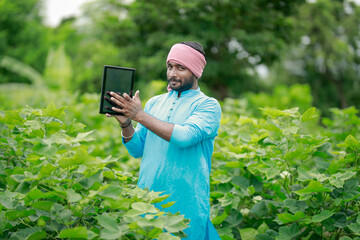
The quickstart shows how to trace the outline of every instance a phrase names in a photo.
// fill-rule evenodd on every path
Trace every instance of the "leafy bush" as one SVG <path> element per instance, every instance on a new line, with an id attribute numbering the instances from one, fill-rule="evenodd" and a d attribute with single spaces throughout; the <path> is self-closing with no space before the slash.
<path id="1" fill-rule="evenodd" d="M 242 116 L 229 112 L 224 113 L 218 140 L 216 142 L 211 180 L 212 221 L 217 227 L 222 239 L 270 240 L 295 239 L 359 239 L 360 231 L 360 217 L 359 213 L 360 201 L 359 169 L 360 159 L 360 140 L 350 134 L 341 142 L 337 142 L 327 134 L 319 135 L 319 132 L 337 132 L 337 120 L 328 120 L 328 126 L 332 123 L 333 129 L 323 129 L 311 132 L 306 127 L 308 122 L 316 121 L 316 108 L 310 108 L 302 114 L 295 108 L 283 110 L 268 108 L 262 108 L 263 118 L 254 118 Z M 339 116 L 354 110 L 337 110 Z M 358 124 L 358 120 L 351 122 Z M 235 105 L 240 104 L 233 100 Z M 353 121 L 356 115 L 352 115 Z"/>
<path id="2" fill-rule="evenodd" d="M 124 172 L 118 159 L 111 156 L 102 158 L 92 152 L 91 142 L 95 140 L 93 131 L 83 132 L 85 125 L 75 121 L 65 122 L 61 120 L 65 107 L 58 108 L 52 102 L 44 109 L 25 108 L 20 110 L 10 110 L 0 113 L 0 239 L 42 239 L 65 238 L 88 239 L 177 239 L 185 234 L 181 231 L 187 227 L 188 220 L 182 215 L 166 213 L 162 209 L 172 206 L 173 202 L 166 202 L 167 195 L 138 188 L 135 184 L 136 178 L 130 173 Z"/>
<path id="3" fill-rule="evenodd" d="M 27 104 L 41 107 L 52 100 L 69 107 L 56 108 L 53 103 L 42 109 L 27 108 L 0 112 L 0 238 L 10 239 L 57 238 L 113 239 L 122 234 L 130 239 L 172 238 L 181 237 L 188 221 L 180 215 L 165 214 L 161 209 L 172 205 L 165 200 L 166 196 L 140 189 L 135 186 L 140 161 L 130 157 L 121 142 L 120 130 L 115 121 L 106 118 L 98 113 L 99 94 L 74 94 L 64 91 L 50 91 L 46 89 L 37 89 L 37 94 L 33 95 L 35 88 L 23 86 L 20 90 L 15 86 L 2 91 L 3 109 L 15 109 Z M 216 140 L 211 177 L 211 218 L 222 239 L 276 240 L 289 239 L 359 239 L 360 231 L 359 203 L 360 198 L 359 177 L 360 153 L 360 121 L 357 108 L 331 109 L 333 116 L 319 120 L 319 111 L 309 107 L 309 99 L 301 86 L 295 86 L 292 91 L 296 93 L 287 96 L 282 88 L 272 95 L 255 95 L 241 99 L 227 99 L 222 103 L 223 115 L 219 135 Z M 162 91 L 164 82 L 153 82 L 154 86 L 158 86 L 157 91 Z M 301 108 L 285 109 L 287 103 Z M 265 101 L 268 107 L 258 109 Z M 169 232 L 176 232 L 177 236 L 168 235 Z M 281 95 L 283 100 L 276 102 Z M 298 93 L 303 97 L 296 98 Z"/>

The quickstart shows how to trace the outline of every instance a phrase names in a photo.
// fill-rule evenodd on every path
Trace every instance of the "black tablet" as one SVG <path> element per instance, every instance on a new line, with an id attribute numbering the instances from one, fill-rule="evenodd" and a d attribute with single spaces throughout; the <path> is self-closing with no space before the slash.
<path id="1" fill-rule="evenodd" d="M 102 114 L 108 113 L 114 115 L 121 115 L 120 113 L 107 109 L 112 107 L 111 103 L 105 100 L 105 95 L 109 98 L 111 97 L 106 94 L 111 91 L 122 94 L 127 93 L 132 96 L 133 89 L 134 87 L 135 69 L 131 68 L 126 68 L 122 67 L 112 66 L 105 65 L 104 67 L 102 85 L 101 91 L 100 110 L 99 112 Z"/>

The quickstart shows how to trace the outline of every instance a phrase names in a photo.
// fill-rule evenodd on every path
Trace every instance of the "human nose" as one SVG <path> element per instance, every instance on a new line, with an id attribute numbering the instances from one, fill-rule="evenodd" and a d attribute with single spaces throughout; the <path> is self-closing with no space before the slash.
<path id="1" fill-rule="evenodd" d="M 177 76 L 177 72 L 175 68 L 169 68 L 168 71 L 168 77 L 172 78 L 170 77 L 176 77 Z"/>

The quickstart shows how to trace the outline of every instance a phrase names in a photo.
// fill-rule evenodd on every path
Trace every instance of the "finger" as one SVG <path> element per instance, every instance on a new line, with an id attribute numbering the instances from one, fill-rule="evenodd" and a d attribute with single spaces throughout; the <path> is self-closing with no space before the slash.
<path id="1" fill-rule="evenodd" d="M 116 98 L 117 99 L 121 99 L 122 97 L 120 92 L 116 92 L 116 93 L 112 91 L 111 90 L 109 96 L 112 97 Z"/>
<path id="2" fill-rule="evenodd" d="M 132 98 L 126 93 L 124 93 L 123 96 L 125 100 L 130 101 Z"/>
<path id="3" fill-rule="evenodd" d="M 139 91 L 138 89 L 135 93 L 134 99 L 135 97 L 135 99 L 140 101 L 139 92 Z"/>
<path id="4" fill-rule="evenodd" d="M 106 117 L 115 117 L 113 115 L 106 113 Z"/>
<path id="5" fill-rule="evenodd" d="M 122 108 L 126 107 L 125 106 L 124 103 L 127 101 L 122 98 L 120 100 L 113 97 L 111 97 L 110 100 L 116 104 L 115 107 Z"/>
<path id="6" fill-rule="evenodd" d="M 106 109 L 112 111 L 112 107 L 105 106 Z"/>
<path id="7" fill-rule="evenodd" d="M 106 93 L 110 98 L 111 96 L 111 92 L 110 91 L 106 91 Z"/>
<path id="8" fill-rule="evenodd" d="M 117 105 L 107 97 L 106 96 L 104 97 L 106 101 L 110 104 L 115 107 L 118 107 L 118 105 Z"/>
<path id="9" fill-rule="evenodd" d="M 121 112 L 118 110 L 124 110 L 122 108 L 116 107 L 110 107 L 106 106 L 105 108 L 110 111 L 115 112 Z M 110 115 L 114 117 L 115 117 L 116 113 L 115 115 Z"/>
<path id="10" fill-rule="evenodd" d="M 111 110 L 119 113 L 123 113 L 124 111 L 124 110 L 116 107 L 112 107 Z"/>

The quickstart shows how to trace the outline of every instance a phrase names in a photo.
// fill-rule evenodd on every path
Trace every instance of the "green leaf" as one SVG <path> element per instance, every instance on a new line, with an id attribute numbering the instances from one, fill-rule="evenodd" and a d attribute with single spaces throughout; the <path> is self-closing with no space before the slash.
<path id="1" fill-rule="evenodd" d="M 47 237 L 47 236 L 46 232 L 41 229 L 40 227 L 33 227 L 31 228 L 27 228 L 18 230 L 18 231 L 11 235 L 12 236 L 8 239 L 11 240 L 32 240 L 43 239 Z"/>
<path id="2" fill-rule="evenodd" d="M 75 122 L 75 120 L 73 120 L 73 121 L 68 127 L 67 133 L 68 131 L 68 133 L 72 133 L 82 131 L 85 127 L 87 125 L 83 125 L 85 124 Z"/>
<path id="3" fill-rule="evenodd" d="M 168 208 L 175 204 L 177 202 L 174 201 L 172 201 L 165 204 L 162 204 L 161 207 L 164 208 Z"/>
<path id="4" fill-rule="evenodd" d="M 267 214 L 267 209 L 265 201 L 261 201 L 259 202 L 258 202 L 252 207 L 251 212 L 255 214 L 257 216 L 261 218 L 266 216 Z"/>
<path id="5" fill-rule="evenodd" d="M 266 177 L 268 180 L 280 175 L 281 170 L 279 170 L 281 169 L 275 166 L 267 166 L 265 167 L 258 167 L 257 170 L 266 175 Z"/>
<path id="6" fill-rule="evenodd" d="M 26 209 L 24 210 L 14 210 L 8 211 L 5 213 L 6 217 L 10 220 L 14 220 L 25 217 L 35 214 L 37 212 L 33 209 Z"/>
<path id="7" fill-rule="evenodd" d="M 26 126 L 33 131 L 38 130 L 46 131 L 45 130 L 44 124 L 37 119 L 35 120 L 27 120 L 24 124 L 24 126 Z"/>
<path id="8" fill-rule="evenodd" d="M 65 168 L 73 166 L 83 165 L 90 166 L 94 166 L 101 163 L 99 161 L 88 153 L 85 146 L 82 145 L 76 149 L 76 154 L 69 158 L 63 158 L 59 160 L 59 163 L 61 167 Z"/>
<path id="9" fill-rule="evenodd" d="M 352 240 L 352 238 L 345 236 L 344 236 L 339 239 L 340 240 Z"/>
<path id="10" fill-rule="evenodd" d="M 87 239 L 87 228 L 83 227 L 74 227 L 76 228 L 69 229 L 65 229 L 61 231 L 58 237 L 61 238 L 74 238 Z"/>
<path id="11" fill-rule="evenodd" d="M 32 207 L 37 209 L 44 210 L 50 212 L 50 211 L 52 207 L 55 203 L 56 202 L 50 201 L 35 201 L 37 202 L 33 202 Z"/>
<path id="12" fill-rule="evenodd" d="M 317 214 L 312 217 L 312 222 L 316 223 L 321 222 L 328 218 L 330 218 L 333 214 L 334 216 L 334 212 L 327 210 L 322 211 L 321 213 Z"/>
<path id="13" fill-rule="evenodd" d="M 132 199 L 122 198 L 118 199 L 107 199 L 103 201 L 104 206 L 108 207 L 115 210 L 115 209 L 128 210 L 130 208 L 130 204 L 134 201 Z"/>
<path id="14" fill-rule="evenodd" d="M 59 169 L 56 166 L 50 163 L 48 163 L 42 166 L 40 171 L 38 175 L 38 179 L 41 179 L 52 175 L 53 172 L 57 169 Z"/>
<path id="15" fill-rule="evenodd" d="M 91 134 L 93 134 L 95 130 L 91 130 L 91 131 L 83 133 L 78 133 L 78 134 L 75 139 L 72 140 L 72 142 L 85 142 L 94 141 L 95 139 L 95 137 Z"/>
<path id="16" fill-rule="evenodd" d="M 239 230 L 241 237 L 241 239 L 252 240 L 256 240 L 255 236 L 259 233 L 258 232 L 256 229 L 252 228 L 244 228 Z"/>
<path id="17" fill-rule="evenodd" d="M 312 108 L 307 109 L 303 114 L 301 117 L 301 121 L 303 122 L 308 121 L 317 117 L 316 110 L 316 108 L 314 107 L 310 107 Z"/>
<path id="18" fill-rule="evenodd" d="M 346 180 L 348 180 L 356 175 L 356 172 L 348 171 L 347 171 L 343 173 L 339 172 L 335 174 L 332 175 L 329 179 L 330 184 L 338 188 L 342 188 Z"/>
<path id="19" fill-rule="evenodd" d="M 159 210 L 155 208 L 156 207 L 149 203 L 140 202 L 136 202 L 131 205 L 132 209 L 134 209 L 142 213 L 142 214 L 147 213 L 155 213 L 159 212 Z"/>
<path id="20" fill-rule="evenodd" d="M 70 188 L 70 190 L 69 188 L 66 192 L 67 194 L 67 198 L 70 203 L 77 202 L 81 200 L 82 199 L 81 195 L 75 192 L 75 190 Z"/>
<path id="21" fill-rule="evenodd" d="M 292 222 L 297 221 L 305 217 L 305 213 L 303 212 L 297 212 L 293 215 L 288 213 L 278 214 L 277 213 L 278 218 L 281 222 L 285 224 L 288 223 Z"/>
<path id="22" fill-rule="evenodd" d="M 257 231 L 259 231 L 257 232 L 262 234 L 265 233 L 269 228 L 269 227 L 266 223 L 265 221 L 258 227 Z"/>
<path id="23" fill-rule="evenodd" d="M 8 209 L 11 209 L 15 207 L 16 206 L 15 197 L 19 194 L 17 193 L 10 192 L 6 190 L 5 192 L 0 192 L 0 204 L 4 207 Z"/>
<path id="24" fill-rule="evenodd" d="M 40 158 L 40 156 L 35 154 L 30 154 L 30 156 L 29 154 L 25 160 L 31 163 L 36 163 Z"/>
<path id="25" fill-rule="evenodd" d="M 72 211 L 66 208 L 65 209 L 63 205 L 56 203 L 55 202 L 51 208 L 50 213 L 51 215 L 55 215 L 59 218 L 63 220 L 67 220 L 73 215 Z"/>
<path id="26" fill-rule="evenodd" d="M 5 111 L 5 117 L 0 117 L 0 122 L 9 125 L 14 125 L 16 124 L 21 125 L 24 121 L 24 119 L 22 119 L 18 111 L 16 110 L 7 110 L 9 111 Z"/>
<path id="27" fill-rule="evenodd" d="M 294 135 L 295 133 L 296 135 L 299 129 L 299 127 L 295 126 L 292 126 L 282 129 L 282 133 L 286 136 L 293 134 Z"/>
<path id="28" fill-rule="evenodd" d="M 307 205 L 305 201 L 301 201 L 293 199 L 287 199 L 283 201 L 285 207 L 289 208 L 289 210 L 293 213 L 299 212 L 300 211 L 304 211 L 307 207 Z"/>
<path id="29" fill-rule="evenodd" d="M 346 214 L 343 212 L 337 212 L 339 213 L 335 213 L 332 217 L 335 221 L 334 226 L 340 228 L 344 228 L 346 225 Z"/>
<path id="30" fill-rule="evenodd" d="M 165 216 L 165 221 L 166 223 L 164 227 L 169 233 L 176 233 L 183 230 L 183 229 L 187 228 L 187 226 L 184 221 L 185 220 L 183 215 L 169 215 Z"/>
<path id="31" fill-rule="evenodd" d="M 102 227 L 107 229 L 111 231 L 118 231 L 118 226 L 116 218 L 109 215 L 105 213 L 101 215 L 99 215 L 96 217 L 98 221 L 98 222 Z"/>
<path id="32" fill-rule="evenodd" d="M 247 189 L 247 193 L 250 195 L 248 196 L 252 196 L 255 192 L 255 187 L 251 185 L 251 187 L 250 185 Z"/>
<path id="33" fill-rule="evenodd" d="M 311 180 L 308 186 L 303 189 L 294 192 L 297 193 L 295 194 L 302 195 L 311 193 L 324 192 L 331 192 L 331 190 L 327 188 L 324 187 L 320 182 L 313 180 Z"/>
<path id="34" fill-rule="evenodd" d="M 6 217 L 5 214 L 5 212 L 3 211 L 1 212 L 0 213 L 0 231 L 1 234 L 5 229 L 7 229 L 8 228 L 9 222 Z M 1 235 L 0 233 L 0 236 L 1 236 Z"/>
<path id="35" fill-rule="evenodd" d="M 213 226 L 214 225 L 218 225 L 222 223 L 228 216 L 229 215 L 225 212 L 227 211 L 224 211 L 221 216 L 217 216 L 212 219 Z"/>
<path id="36" fill-rule="evenodd" d="M 57 108 L 54 103 L 55 102 L 50 102 L 47 106 L 47 108 L 45 109 L 43 109 L 43 116 L 46 116 L 58 118 L 64 114 L 64 109 L 67 107 L 63 107 Z"/>
<path id="37" fill-rule="evenodd" d="M 294 238 L 295 237 L 300 233 L 301 233 L 298 228 L 297 224 L 294 224 L 290 226 L 283 226 L 279 228 L 279 235 L 274 239 L 279 240 L 289 240 Z"/>
<path id="38" fill-rule="evenodd" d="M 231 177 L 224 174 L 219 174 L 212 177 L 212 179 L 214 184 L 221 183 L 226 183 L 230 181 L 231 179 Z"/>
<path id="39" fill-rule="evenodd" d="M 180 238 L 169 233 L 161 233 L 159 236 L 158 240 L 180 240 Z"/>
<path id="40" fill-rule="evenodd" d="M 151 239 L 155 239 L 164 231 L 160 228 L 155 228 L 151 230 L 147 236 Z"/>
<path id="41" fill-rule="evenodd" d="M 43 156 L 50 156 L 54 155 L 57 151 L 57 147 L 53 145 L 39 143 L 35 145 L 32 150 L 36 153 Z"/>
<path id="42" fill-rule="evenodd" d="M 353 223 L 349 225 L 348 224 L 348 228 L 357 235 L 360 235 L 360 224 L 358 223 Z"/>
<path id="43" fill-rule="evenodd" d="M 356 149 L 360 148 L 360 143 L 356 138 L 351 135 L 348 135 L 346 139 L 345 138 L 345 143 L 347 147 L 351 148 Z"/>
<path id="44" fill-rule="evenodd" d="M 257 240 L 273 240 L 274 238 L 266 234 L 259 234 L 254 238 Z"/>
<path id="45" fill-rule="evenodd" d="M 234 240 L 233 237 L 234 237 L 232 231 L 232 229 L 228 227 L 221 227 L 223 228 L 218 228 L 216 229 L 218 233 L 222 240 Z"/>
<path id="46" fill-rule="evenodd" d="M 98 194 L 101 196 L 108 198 L 119 199 L 117 198 L 122 197 L 123 187 L 119 186 L 121 185 L 112 184 L 110 185 Z"/>
<path id="47" fill-rule="evenodd" d="M 232 161 L 230 162 L 226 162 L 225 166 L 231 168 L 241 168 L 245 165 L 239 161 Z"/>
<path id="48" fill-rule="evenodd" d="M 233 202 L 234 197 L 233 194 L 228 193 L 224 195 L 224 197 L 218 199 L 219 203 L 220 202 L 222 207 L 225 207 L 231 205 Z"/>
<path id="49" fill-rule="evenodd" d="M 122 225 L 117 228 L 117 230 L 109 229 L 105 228 L 101 230 L 100 235 L 100 239 L 106 239 L 110 240 L 117 239 L 121 239 L 121 237 L 127 233 L 129 228 L 127 225 Z"/>
<path id="50" fill-rule="evenodd" d="M 161 202 L 169 197 L 169 195 L 164 195 L 159 197 L 158 197 L 152 200 L 151 201 L 152 205 L 153 204 Z"/>
<path id="51" fill-rule="evenodd" d="M 270 108 L 259 108 L 262 110 L 263 114 L 264 114 L 271 118 L 276 118 L 284 116 L 291 116 L 293 115 L 287 112 L 276 109 Z"/>

